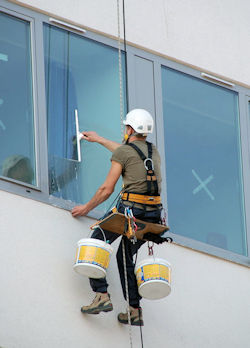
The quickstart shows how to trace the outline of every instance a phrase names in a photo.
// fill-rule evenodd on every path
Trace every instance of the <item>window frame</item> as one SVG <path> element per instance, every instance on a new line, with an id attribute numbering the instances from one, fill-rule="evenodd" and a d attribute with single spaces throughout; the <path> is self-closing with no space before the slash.
<path id="1" fill-rule="evenodd" d="M 41 49 L 36 38 L 39 36 L 39 31 L 38 24 L 33 12 L 22 8 L 17 12 L 17 6 L 10 4 L 4 1 L 0 5 L 0 11 L 15 18 L 29 22 L 30 26 L 31 69 L 32 79 L 32 91 L 33 113 L 33 123 L 35 155 L 36 173 L 36 180 L 37 186 L 6 177 L 0 175 L 0 188 L 7 191 L 35 199 L 42 200 L 46 200 L 47 186 L 46 175 L 47 177 L 46 165 L 43 163 L 47 163 L 46 158 L 46 149 L 43 149 L 45 141 L 44 140 L 44 130 L 47 126 L 43 124 L 42 116 L 44 112 L 44 104 L 43 93 L 39 86 L 43 77 L 43 72 L 41 64 Z M 4 7 L 5 3 L 9 7 Z"/>
<path id="2" fill-rule="evenodd" d="M 197 78 L 202 81 L 208 82 L 215 85 L 225 88 L 231 91 L 235 91 L 238 95 L 239 125 L 240 155 L 242 176 L 243 196 L 243 203 L 246 237 L 246 248 L 249 256 L 245 256 L 220 248 L 189 238 L 172 233 L 168 233 L 177 244 L 211 255 L 241 264 L 248 266 L 250 266 L 250 214 L 246 214 L 250 209 L 250 184 L 248 178 L 250 177 L 249 154 L 248 138 L 247 134 L 249 131 L 249 124 L 247 124 L 247 112 L 244 100 L 247 92 L 249 93 L 247 88 L 236 84 L 232 87 L 226 86 L 218 82 L 212 81 L 208 81 L 201 76 L 202 70 L 198 70 L 188 67 L 176 62 L 169 62 L 166 64 L 166 59 L 159 58 L 159 64 L 158 69 L 165 67 L 173 69 L 177 71 Z M 164 148 L 163 119 L 163 109 L 160 115 L 161 119 L 158 131 L 162 133 L 160 146 Z M 160 98 L 160 102 L 163 106 L 162 94 L 161 94 Z M 167 182 L 167 174 L 165 179 Z M 159 132 L 158 137 L 159 139 Z"/>
<path id="3" fill-rule="evenodd" d="M 41 30 L 43 30 L 43 25 L 46 24 L 50 25 L 53 27 L 61 29 L 74 34 L 79 35 L 79 36 L 107 46 L 113 48 L 118 49 L 117 41 L 111 38 L 92 32 L 88 30 L 80 34 L 77 30 L 70 29 L 70 25 L 66 28 L 62 25 L 56 24 L 51 22 L 50 19 L 51 17 L 44 15 L 42 15 L 42 26 Z M 59 198 L 49 194 L 49 188 L 47 191 L 47 198 L 45 202 L 57 207 L 67 210 L 71 210 L 76 204 L 70 201 Z M 96 208 L 89 212 L 87 216 L 95 219 L 99 219 L 105 212 L 98 210 L 98 206 Z M 44 95 L 46 96 L 45 83 L 45 75 L 44 60 L 43 63 L 44 89 Z M 46 143 L 47 165 L 47 172 L 46 174 L 48 179 L 48 155 L 47 140 Z M 43 51 L 42 55 L 44 58 L 44 49 L 43 38 L 41 46 Z M 124 44 L 121 43 L 121 49 L 124 53 Z M 46 126 L 47 124 L 47 113 L 45 111 L 46 122 Z M 123 102 L 124 106 L 126 104 L 126 100 L 124 98 Z M 49 187 L 49 180 L 46 186 Z M 118 60 L 118 51 L 117 53 L 117 62 Z M 116 116 L 120 119 L 120 115 Z M 45 106 L 46 104 L 46 97 L 45 98 Z M 126 88 L 125 84 L 123 87 Z M 117 69 L 117 74 L 119 73 Z M 96 186 L 96 191 L 98 188 Z M 46 130 L 47 133 L 47 126 Z"/>
<path id="4" fill-rule="evenodd" d="M 0 12 L 11 16 L 15 18 L 23 20 L 29 23 L 30 27 L 31 66 L 32 92 L 33 114 L 34 147 L 36 170 L 36 181 L 37 185 L 34 185 L 23 182 L 18 181 L 14 179 L 2 176 L 0 175 L 1 181 L 5 182 L 5 185 L 3 184 L 9 191 L 14 186 L 10 183 L 14 183 L 16 185 L 18 191 L 20 191 L 21 195 L 24 189 L 27 193 L 32 190 L 40 192 L 44 189 L 43 185 L 41 184 L 41 180 L 42 174 L 39 170 L 41 166 L 39 165 L 41 161 L 40 154 L 40 142 L 39 115 L 39 109 L 38 92 L 37 65 L 37 55 L 35 42 L 34 38 L 35 34 L 35 19 L 27 13 L 23 14 L 23 13 L 18 14 L 14 11 L 0 6 Z"/>
<path id="5" fill-rule="evenodd" d="M 33 93 L 35 150 L 36 156 L 37 187 L 0 176 L 0 189 L 52 205 L 69 211 L 75 204 L 49 195 L 48 162 L 47 135 L 47 121 L 44 64 L 43 29 L 43 22 L 57 27 L 64 28 L 49 21 L 49 15 L 5 0 L 0 0 L 0 11 L 13 16 L 30 22 L 31 38 Z M 233 87 L 223 86 L 238 93 L 239 99 L 239 123 L 241 151 L 242 173 L 246 232 L 248 256 L 244 256 L 203 243 L 171 232 L 165 234 L 171 236 L 176 244 L 185 247 L 204 253 L 250 267 L 250 212 L 250 192 L 250 112 L 249 108 L 250 98 L 250 89 L 235 83 Z M 158 147 L 162 160 L 162 198 L 163 204 L 167 211 L 167 177 L 165 160 L 162 91 L 161 68 L 165 66 L 207 82 L 201 75 L 202 69 L 192 67 L 187 64 L 178 62 L 134 46 L 127 44 L 127 83 L 128 87 L 127 96 L 129 110 L 136 107 L 134 76 L 134 66 L 135 56 L 147 59 L 153 62 L 155 113 L 156 131 L 151 139 Z M 81 34 L 73 29 L 64 29 L 68 31 L 117 49 L 117 40 L 111 36 L 101 34 L 89 30 Z M 94 210 L 88 216 L 98 218 Z M 222 86 L 219 82 L 209 81 L 210 83 Z"/>

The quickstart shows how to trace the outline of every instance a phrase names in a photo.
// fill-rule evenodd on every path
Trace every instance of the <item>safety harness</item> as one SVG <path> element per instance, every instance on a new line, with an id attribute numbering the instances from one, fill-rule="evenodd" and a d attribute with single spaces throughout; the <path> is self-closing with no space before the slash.
<path id="1" fill-rule="evenodd" d="M 159 193 L 158 185 L 156 176 L 154 170 L 154 166 L 152 158 L 152 143 L 146 141 L 148 152 L 148 157 L 146 157 L 144 153 L 136 145 L 132 143 L 128 143 L 127 145 L 131 146 L 138 154 L 144 163 L 146 171 L 147 192 L 144 194 L 125 192 L 122 195 L 122 200 L 128 201 L 145 205 L 161 205 L 161 199 Z"/>

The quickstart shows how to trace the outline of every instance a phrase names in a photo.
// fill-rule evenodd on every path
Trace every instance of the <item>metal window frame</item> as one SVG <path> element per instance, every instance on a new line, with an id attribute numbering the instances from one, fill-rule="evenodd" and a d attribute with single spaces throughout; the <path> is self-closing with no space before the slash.
<path id="1" fill-rule="evenodd" d="M 60 26 L 60 22 L 54 23 L 50 20 L 52 18 L 45 15 L 41 15 L 42 25 L 42 31 L 44 23 L 45 24 L 62 29 L 71 33 L 92 41 L 106 46 L 114 49 L 118 49 L 117 41 L 108 37 L 86 30 L 87 31 L 83 30 L 81 33 L 73 27 L 69 25 L 66 29 L 63 21 Z M 56 207 L 61 208 L 66 210 L 70 210 L 76 205 L 73 202 L 56 197 L 48 193 L 47 198 L 45 202 L 50 204 Z M 99 219 L 105 213 L 97 207 L 89 212 L 88 216 L 95 219 Z M 124 45 L 125 44 L 121 43 L 121 50 L 125 51 L 124 50 Z M 47 160 L 47 174 L 48 172 L 48 158 Z M 46 149 L 48 155 L 48 150 L 46 147 Z M 118 54 L 117 56 L 117 62 L 118 60 Z M 126 103 L 125 99 L 123 103 Z M 47 183 L 47 188 L 49 185 Z M 42 74 L 45 76 L 45 73 Z M 44 70 L 44 63 L 43 68 Z M 45 81 L 44 84 L 45 87 Z M 46 105 L 46 100 L 45 103 Z"/>
<path id="2" fill-rule="evenodd" d="M 47 183 L 43 179 L 47 174 L 45 173 L 46 169 L 44 166 L 44 151 L 41 150 L 43 146 L 41 146 L 44 142 L 44 138 L 42 135 L 42 123 L 40 119 L 41 117 L 43 102 L 39 92 L 40 74 L 38 74 L 41 57 L 41 54 L 38 43 L 36 39 L 37 35 L 37 22 L 35 19 L 33 12 L 24 10 L 17 13 L 15 5 L 3 1 L 0 4 L 0 11 L 15 18 L 23 20 L 30 24 L 30 37 L 31 57 L 32 91 L 33 113 L 33 124 L 35 153 L 36 173 L 36 181 L 37 185 L 33 185 L 22 182 L 6 177 L 0 176 L 0 188 L 7 191 L 29 197 L 36 198 L 36 197 L 40 199 L 41 193 L 46 192 Z"/>
<path id="3" fill-rule="evenodd" d="M 249 253 L 250 251 L 250 213 L 250 189 L 250 113 L 249 109 L 250 97 L 250 89 L 225 80 L 226 79 L 219 79 L 212 75 L 199 70 L 154 54 L 127 44 L 128 81 L 128 110 L 132 109 L 136 103 L 135 97 L 134 64 L 134 56 L 136 56 L 153 61 L 155 110 L 156 131 L 154 135 L 153 140 L 158 147 L 162 160 L 162 198 L 164 207 L 167 209 L 167 178 L 165 158 L 162 92 L 161 69 L 165 66 L 213 84 L 236 91 L 239 96 L 239 110 L 242 162 L 243 184 L 245 201 L 246 231 Z M 49 195 L 48 184 L 47 118 L 46 111 L 45 79 L 44 68 L 43 31 L 43 22 L 52 25 L 49 16 L 43 14 L 4 0 L 0 0 L 0 10 L 6 13 L 25 20 L 31 20 L 33 24 L 33 33 L 31 37 L 32 41 L 34 66 L 33 65 L 34 85 L 33 93 L 34 103 L 34 116 L 36 119 L 36 128 L 35 133 L 37 149 L 37 166 L 39 186 L 35 187 L 29 185 L 17 183 L 2 177 L 0 179 L 0 189 L 50 204 L 63 209 L 69 210 L 75 205 L 70 202 Z M 185 237 L 172 233 L 166 233 L 173 238 L 176 244 L 217 257 L 250 267 L 250 258 L 222 249 Z M 66 30 L 116 49 L 118 45 L 116 40 L 90 31 L 80 33 L 72 27 Z M 88 215 L 91 217 L 98 218 L 101 212 L 96 209 Z M 60 27 L 60 22 L 55 25 Z M 124 44 L 122 48 L 124 51 Z"/>
<path id="4" fill-rule="evenodd" d="M 249 127 L 249 123 L 247 123 L 247 115 L 246 104 L 244 100 L 246 93 L 250 93 L 248 89 L 239 85 L 229 83 L 226 85 L 224 80 L 216 79 L 207 80 L 203 75 L 201 71 L 188 67 L 187 67 L 175 62 L 168 62 L 167 60 L 160 58 L 159 61 L 161 65 L 178 71 L 193 77 L 195 77 L 208 83 L 214 84 L 229 90 L 234 91 L 238 94 L 239 116 L 239 129 L 240 145 L 242 172 L 243 199 L 246 239 L 246 247 L 249 254 L 250 250 L 250 214 L 246 213 L 250 211 L 250 183 L 248 178 L 250 177 L 249 154 L 248 137 Z M 250 255 L 246 256 L 234 253 L 230 251 L 215 247 L 211 245 L 197 241 L 193 239 L 174 234 L 175 233 L 168 233 L 176 242 L 176 243 L 208 254 L 244 265 L 250 266 Z M 163 131 L 163 119 L 159 128 Z M 164 139 L 164 135 L 162 135 L 161 139 Z M 162 95 L 161 97 L 161 105 L 162 103 Z M 163 117 L 163 112 L 160 116 Z"/>

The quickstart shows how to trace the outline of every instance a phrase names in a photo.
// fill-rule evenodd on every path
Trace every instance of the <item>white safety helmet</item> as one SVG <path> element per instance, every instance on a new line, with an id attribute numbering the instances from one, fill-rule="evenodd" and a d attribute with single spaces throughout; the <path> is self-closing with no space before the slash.
<path id="1" fill-rule="evenodd" d="M 134 109 L 127 113 L 126 118 L 123 122 L 124 125 L 131 126 L 135 131 L 137 133 L 146 135 L 153 132 L 153 128 L 154 122 L 152 117 L 150 113 L 147 111 L 143 109 Z"/>

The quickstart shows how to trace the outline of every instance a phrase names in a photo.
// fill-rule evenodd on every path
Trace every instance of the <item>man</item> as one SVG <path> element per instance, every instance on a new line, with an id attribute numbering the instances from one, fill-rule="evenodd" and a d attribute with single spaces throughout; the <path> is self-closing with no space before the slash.
<path id="1" fill-rule="evenodd" d="M 147 135 L 153 131 L 153 118 L 146 110 L 140 109 L 134 109 L 127 114 L 124 123 L 126 127 L 125 134 L 125 139 L 126 143 L 122 145 L 101 137 L 94 132 L 83 132 L 83 139 L 92 142 L 96 142 L 106 147 L 113 153 L 111 159 L 111 167 L 106 179 L 89 202 L 83 205 L 77 206 L 72 209 L 72 217 L 85 216 L 91 210 L 104 201 L 111 195 L 120 176 L 122 174 L 124 187 L 122 198 L 117 207 L 118 211 L 124 213 L 125 207 L 131 207 L 134 217 L 142 220 L 155 223 L 159 223 L 161 218 L 160 187 L 161 182 L 160 161 L 160 156 L 155 146 L 146 142 Z M 134 266 L 133 257 L 141 246 L 146 241 L 138 240 L 134 245 L 127 237 L 123 236 L 125 249 L 128 287 L 131 325 L 143 325 L 140 304 L 140 297 L 134 272 L 135 264 Z M 96 314 L 102 312 L 107 312 L 113 309 L 107 289 L 108 285 L 105 277 L 101 279 L 90 279 L 90 284 L 93 290 L 96 294 L 94 301 L 88 306 L 84 306 L 80 309 L 83 313 Z M 126 291 L 123 260 L 122 241 L 117 252 L 117 261 L 124 298 L 126 299 Z M 111 243 L 120 236 L 119 235 L 105 230 L 106 238 Z M 119 313 L 118 317 L 119 323 L 128 324 L 128 313 Z M 103 239 L 100 230 L 96 229 L 91 238 Z"/>

